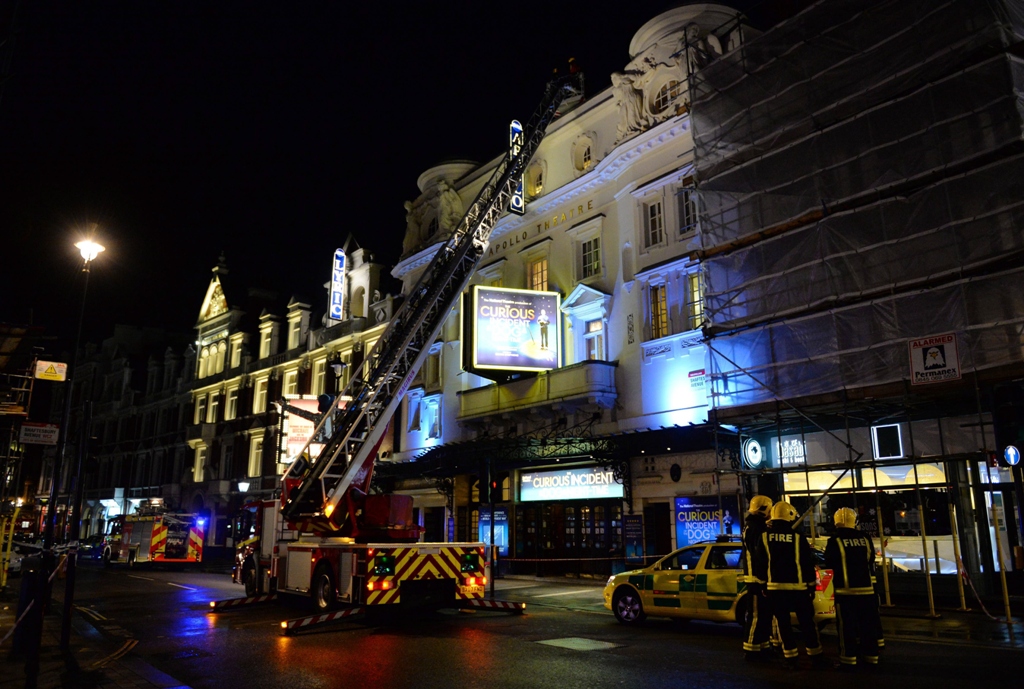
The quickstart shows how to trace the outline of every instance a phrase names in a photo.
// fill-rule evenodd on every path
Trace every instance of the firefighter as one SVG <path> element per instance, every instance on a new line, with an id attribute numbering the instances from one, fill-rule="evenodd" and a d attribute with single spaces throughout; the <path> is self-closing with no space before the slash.
<path id="1" fill-rule="evenodd" d="M 825 667 L 825 661 L 814 616 L 813 600 L 816 594 L 816 580 L 815 559 L 810 545 L 804 536 L 795 530 L 798 513 L 789 502 L 781 501 L 772 506 L 770 522 L 755 553 L 754 564 L 754 575 L 765 582 L 766 593 L 781 639 L 786 667 L 796 669 L 800 650 L 790 621 L 791 612 L 796 614 L 807 653 L 816 667 Z"/>
<path id="2" fill-rule="evenodd" d="M 856 529 L 856 514 L 850 507 L 842 507 L 835 512 L 833 519 L 838 531 L 827 542 L 825 553 L 825 565 L 833 570 L 834 578 L 837 632 L 839 639 L 840 669 L 856 667 L 858 656 L 867 664 L 876 666 L 878 662 L 880 621 L 877 596 L 873 587 L 875 555 L 874 545 L 869 535 Z"/>
<path id="3" fill-rule="evenodd" d="M 756 495 L 751 499 L 745 521 L 743 536 L 744 551 L 742 580 L 745 584 L 751 602 L 748 614 L 744 616 L 745 638 L 743 645 L 746 660 L 752 662 L 760 661 L 768 657 L 772 627 L 772 614 L 768 598 L 765 594 L 764 581 L 754 575 L 754 555 L 765 531 L 773 502 L 771 498 L 761 495 Z"/>

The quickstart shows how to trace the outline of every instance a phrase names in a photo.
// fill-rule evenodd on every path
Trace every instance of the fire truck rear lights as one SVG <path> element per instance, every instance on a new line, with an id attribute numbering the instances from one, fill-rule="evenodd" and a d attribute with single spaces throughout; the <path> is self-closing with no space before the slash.
<path id="1" fill-rule="evenodd" d="M 385 580 L 381 581 L 371 581 L 367 583 L 367 588 L 369 591 L 373 591 L 377 590 L 384 591 L 392 589 L 392 582 Z"/>
<path id="2" fill-rule="evenodd" d="M 487 577 L 478 577 L 472 576 L 466 578 L 466 585 L 471 586 L 486 586 L 487 582 Z"/>
<path id="3" fill-rule="evenodd" d="M 324 515 L 329 518 L 333 512 L 334 510 L 334 506 L 333 504 L 329 504 L 325 507 L 324 511 Z"/>
<path id="4" fill-rule="evenodd" d="M 367 548 L 367 557 L 373 557 L 375 551 L 373 548 L 369 548 L 368 550 Z"/>
<path id="5" fill-rule="evenodd" d="M 280 623 L 280 627 L 283 629 L 287 629 L 288 627 L 288 623 L 287 621 L 283 621 Z"/>
<path id="6" fill-rule="evenodd" d="M 211 601 L 210 600 L 209 605 L 211 608 L 215 608 L 216 606 L 216 601 Z"/>

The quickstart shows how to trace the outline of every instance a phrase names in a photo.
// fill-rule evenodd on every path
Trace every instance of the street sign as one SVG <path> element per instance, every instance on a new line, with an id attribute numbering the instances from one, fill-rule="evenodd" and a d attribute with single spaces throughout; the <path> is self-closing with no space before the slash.
<path id="1" fill-rule="evenodd" d="M 908 341 L 912 385 L 936 383 L 960 379 L 961 375 L 956 333 L 945 333 L 937 335 Z"/>
<path id="2" fill-rule="evenodd" d="M 1010 445 L 1004 448 L 1003 457 L 1007 465 L 1012 467 L 1017 465 L 1020 461 L 1020 452 L 1017 447 Z"/>
<path id="3" fill-rule="evenodd" d="M 67 368 L 67 363 L 54 362 L 38 360 L 36 363 L 34 377 L 38 379 L 62 382 L 66 380 Z"/>
<path id="4" fill-rule="evenodd" d="M 55 424 L 29 422 L 25 421 L 20 428 L 19 441 L 24 444 L 56 445 L 58 441 L 59 430 L 59 426 Z"/>

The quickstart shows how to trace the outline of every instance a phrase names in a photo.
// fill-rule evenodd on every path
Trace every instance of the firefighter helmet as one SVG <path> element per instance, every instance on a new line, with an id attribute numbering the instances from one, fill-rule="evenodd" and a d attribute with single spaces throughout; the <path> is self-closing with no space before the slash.
<path id="1" fill-rule="evenodd" d="M 748 512 L 752 514 L 760 514 L 766 517 L 770 511 L 773 504 L 772 499 L 767 496 L 760 495 L 756 495 L 751 498 L 748 509 Z"/>
<path id="2" fill-rule="evenodd" d="M 834 522 L 837 527 L 850 528 L 855 528 L 857 516 L 854 510 L 848 507 L 841 507 L 834 514 Z"/>
<path id="3" fill-rule="evenodd" d="M 784 501 L 780 501 L 775 503 L 771 511 L 771 520 L 783 520 L 789 522 L 794 521 L 798 515 L 796 509 L 789 503 Z"/>

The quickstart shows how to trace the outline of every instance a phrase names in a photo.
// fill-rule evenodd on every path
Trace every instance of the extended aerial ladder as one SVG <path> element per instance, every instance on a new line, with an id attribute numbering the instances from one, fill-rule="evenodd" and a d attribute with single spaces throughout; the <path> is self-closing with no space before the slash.
<path id="1" fill-rule="evenodd" d="M 330 418 L 335 430 L 316 458 L 294 460 L 283 478 L 282 517 L 304 531 L 353 534 L 357 500 L 369 490 L 376 453 L 391 417 L 426 357 L 453 305 L 467 286 L 486 247 L 493 228 L 506 208 L 559 106 L 568 99 L 582 97 L 582 72 L 547 83 L 544 97 L 524 129 L 522 144 L 503 158 L 449 238 L 443 244 L 344 391 L 321 420 L 312 436 L 317 436 Z"/>

